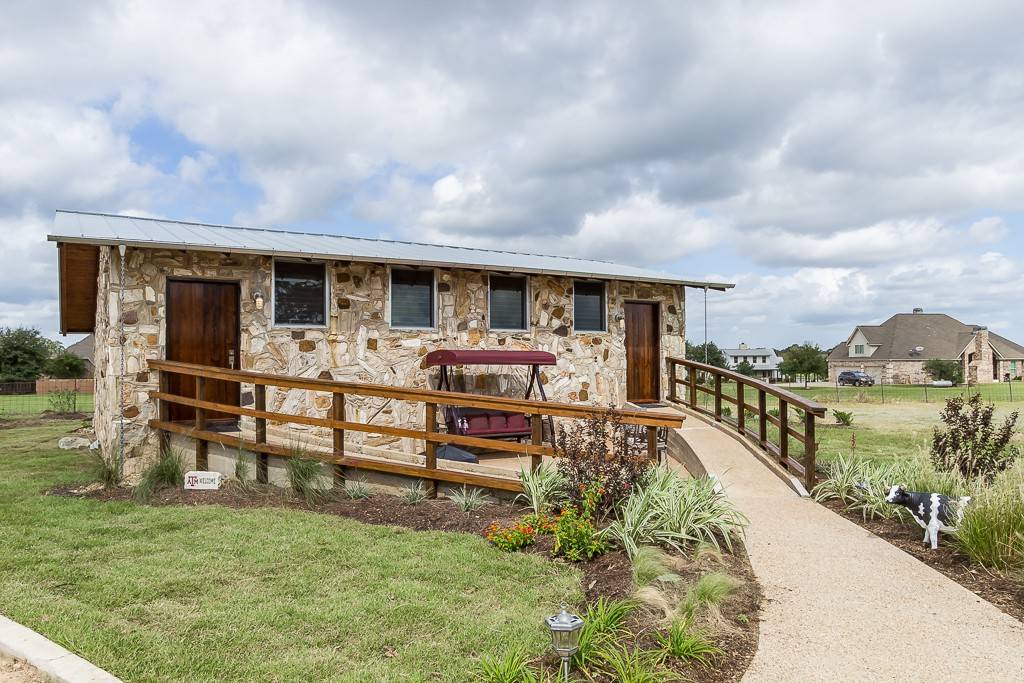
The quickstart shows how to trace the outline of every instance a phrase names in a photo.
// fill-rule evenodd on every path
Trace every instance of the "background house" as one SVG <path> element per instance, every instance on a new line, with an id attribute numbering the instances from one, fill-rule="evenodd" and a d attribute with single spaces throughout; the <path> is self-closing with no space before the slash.
<path id="1" fill-rule="evenodd" d="M 94 358 L 95 354 L 95 338 L 93 334 L 89 334 L 78 342 L 67 347 L 66 351 L 82 359 L 85 365 L 86 376 L 92 377 L 95 372 Z"/>
<path id="2" fill-rule="evenodd" d="M 778 367 L 782 360 L 772 348 L 762 347 L 751 348 L 745 343 L 740 343 L 738 347 L 733 349 L 721 349 L 727 358 L 730 368 L 735 370 L 739 364 L 745 361 L 753 365 L 753 376 L 768 381 L 778 381 L 781 377 Z"/>
<path id="3" fill-rule="evenodd" d="M 690 281 L 651 270 L 584 259 L 106 215 L 58 211 L 50 238 L 60 249 L 61 331 L 96 333 L 96 434 L 105 449 L 115 447 L 117 414 L 125 416 L 129 456 L 156 452 L 156 439 L 146 423 L 156 412 L 147 392 L 157 389 L 157 376 L 148 370 L 148 359 L 165 359 L 302 377 L 314 377 L 406 387 L 426 387 L 432 376 L 421 366 L 426 353 L 439 348 L 537 349 L 554 353 L 558 366 L 545 369 L 541 378 L 551 400 L 616 406 L 657 401 L 668 393 L 665 356 L 685 354 L 685 286 L 725 289 L 733 285 Z M 370 398 L 348 405 L 360 420 L 413 426 L 422 422 L 422 410 Z M 307 392 L 267 391 L 269 411 L 326 416 L 331 398 Z M 513 372 L 486 375 L 459 374 L 457 388 L 522 396 Z M 216 402 L 252 405 L 252 389 L 227 382 L 210 382 L 206 390 Z M 170 419 L 191 420 L 191 408 L 175 406 Z M 174 386 L 175 393 L 188 394 L 188 387 Z"/>
<path id="4" fill-rule="evenodd" d="M 930 382 L 931 378 L 924 370 L 924 363 L 930 359 L 956 360 L 962 364 L 964 380 L 973 383 L 992 383 L 1008 377 L 1019 379 L 1024 373 L 1024 347 L 988 330 L 985 326 L 965 324 L 947 315 L 924 313 L 922 309 L 915 309 L 912 313 L 894 315 L 880 325 L 863 325 L 856 327 L 846 341 L 836 346 L 828 356 L 829 378 L 834 383 L 839 373 L 848 370 L 862 370 L 880 381 L 893 384 L 917 384 Z"/>

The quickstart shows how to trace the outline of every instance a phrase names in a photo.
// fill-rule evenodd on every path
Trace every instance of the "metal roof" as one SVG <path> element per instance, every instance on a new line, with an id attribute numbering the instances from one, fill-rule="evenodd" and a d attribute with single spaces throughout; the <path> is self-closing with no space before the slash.
<path id="1" fill-rule="evenodd" d="M 720 290 L 732 288 L 733 284 L 688 280 L 669 273 L 590 259 L 473 248 L 246 227 L 218 225 L 98 213 L 57 210 L 49 241 L 142 247 L 257 254 L 307 258 L 325 258 L 371 262 L 448 267 L 452 266 L 529 273 L 654 282 Z"/>

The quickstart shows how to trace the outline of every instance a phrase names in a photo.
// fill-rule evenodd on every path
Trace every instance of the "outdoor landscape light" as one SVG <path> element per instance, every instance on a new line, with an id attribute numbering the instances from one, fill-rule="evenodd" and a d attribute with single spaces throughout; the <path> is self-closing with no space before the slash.
<path id="1" fill-rule="evenodd" d="M 262 292 L 258 291 L 254 295 L 254 301 L 256 310 L 262 310 L 264 305 L 264 298 Z"/>
<path id="2" fill-rule="evenodd" d="M 565 682 L 569 680 L 570 658 L 578 649 L 580 631 L 584 624 L 583 619 L 576 615 L 568 612 L 565 604 L 562 604 L 560 613 L 547 618 L 546 623 L 551 633 L 553 648 L 562 660 L 562 669 Z"/>

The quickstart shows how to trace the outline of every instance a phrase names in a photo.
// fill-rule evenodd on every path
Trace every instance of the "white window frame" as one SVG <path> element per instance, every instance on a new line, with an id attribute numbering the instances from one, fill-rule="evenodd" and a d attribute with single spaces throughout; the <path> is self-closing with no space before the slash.
<path id="1" fill-rule="evenodd" d="M 573 335 L 578 332 L 585 333 L 607 333 L 609 324 L 608 300 L 608 281 L 591 278 L 573 278 L 572 283 L 572 290 L 571 294 L 573 307 L 572 328 Z M 576 323 L 575 287 L 577 282 L 598 283 L 602 284 L 602 325 L 601 329 L 586 330 L 577 330 Z"/>
<path id="2" fill-rule="evenodd" d="M 327 261 L 302 259 L 303 258 L 274 258 L 272 263 L 270 300 L 271 312 L 271 327 L 279 329 L 328 329 L 330 322 L 331 279 L 329 275 Z M 324 324 L 320 325 L 310 324 L 300 324 L 278 323 L 276 319 L 276 265 L 279 261 L 284 262 L 310 264 L 318 264 L 322 266 L 324 271 Z"/>
<path id="3" fill-rule="evenodd" d="M 391 305 L 393 290 L 392 272 L 396 270 L 403 271 L 422 271 L 428 269 L 409 266 L 389 265 L 387 269 L 388 286 L 385 304 L 385 318 L 390 329 L 396 330 L 419 331 L 438 331 L 440 327 L 440 303 L 438 295 L 438 268 L 429 268 L 432 274 L 432 295 L 433 309 L 432 314 L 434 325 L 429 327 L 397 326 L 393 325 L 391 319 Z"/>
<path id="4" fill-rule="evenodd" d="M 487 318 L 488 330 L 498 332 L 529 332 L 531 325 L 531 278 L 527 274 L 494 272 L 496 273 L 488 273 L 488 303 Z M 525 327 L 521 328 L 501 328 L 491 326 L 492 318 L 491 293 L 491 279 L 492 275 L 508 278 L 516 278 L 524 280 L 524 299 L 523 306 Z"/>

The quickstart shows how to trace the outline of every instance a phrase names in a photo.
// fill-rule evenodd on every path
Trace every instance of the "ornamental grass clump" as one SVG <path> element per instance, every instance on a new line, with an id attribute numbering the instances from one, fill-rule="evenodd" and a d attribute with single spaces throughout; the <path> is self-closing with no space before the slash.
<path id="1" fill-rule="evenodd" d="M 290 486 L 295 493 L 304 499 L 307 504 L 314 504 L 326 500 L 330 493 L 328 489 L 320 485 L 320 481 L 323 471 L 320 461 L 298 457 L 290 457 L 286 463 L 286 470 Z M 299 454 L 303 451 L 295 451 Z"/>
<path id="2" fill-rule="evenodd" d="M 716 481 L 706 476 L 684 480 L 667 467 L 659 466 L 653 469 L 648 481 L 638 488 L 616 511 L 615 518 L 603 532 L 605 537 L 618 543 L 631 558 L 645 545 L 668 547 L 681 552 L 688 546 L 707 544 L 719 548 L 723 545 L 731 551 L 733 535 L 741 532 L 747 520 L 718 489 Z"/>
<path id="3" fill-rule="evenodd" d="M 468 514 L 476 511 L 483 507 L 490 499 L 481 488 L 468 488 L 464 484 L 461 489 L 452 492 L 449 497 L 459 509 Z"/>
<path id="4" fill-rule="evenodd" d="M 147 502 L 156 491 L 166 488 L 174 488 L 183 485 L 184 473 L 184 466 L 182 457 L 178 452 L 169 448 L 163 448 L 156 459 L 145 469 L 133 494 L 134 499 L 140 502 Z"/>
<path id="5" fill-rule="evenodd" d="M 534 514 L 542 514 L 553 508 L 561 505 L 566 499 L 566 484 L 565 479 L 556 466 L 550 462 L 543 462 L 538 468 L 534 469 L 523 467 L 520 471 L 520 479 L 524 491 L 515 498 L 515 503 L 523 503 L 532 510 Z"/>
<path id="6" fill-rule="evenodd" d="M 1019 465 L 999 475 L 991 485 L 978 491 L 965 509 L 963 518 L 959 525 L 954 542 L 959 549 L 976 563 L 998 571 L 1024 572 L 1024 467 Z"/>
<path id="7" fill-rule="evenodd" d="M 979 479 L 987 483 L 991 482 L 999 472 L 1007 470 L 1020 454 L 1020 449 L 1010 445 L 1020 411 L 1011 412 L 998 427 L 994 422 L 995 404 L 983 404 L 980 394 L 973 394 L 965 401 L 961 395 L 948 399 L 940 417 L 946 428 L 936 427 L 933 432 L 931 451 L 932 462 L 937 470 L 958 472 L 967 480 Z"/>

